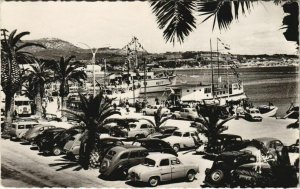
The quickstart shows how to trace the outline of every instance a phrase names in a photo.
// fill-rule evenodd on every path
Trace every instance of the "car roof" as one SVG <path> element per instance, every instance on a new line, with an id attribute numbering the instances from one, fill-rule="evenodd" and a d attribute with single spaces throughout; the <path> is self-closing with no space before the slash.
<path id="1" fill-rule="evenodd" d="M 131 149 L 140 150 L 147 150 L 146 148 L 138 146 L 130 145 L 125 145 L 121 146 L 116 146 L 111 149 L 112 151 L 113 149 L 116 153 L 124 151 L 124 152 L 126 151 L 130 151 Z"/>
<path id="2" fill-rule="evenodd" d="M 14 122 L 11 124 L 19 124 L 17 125 L 22 124 L 34 124 L 39 125 L 40 123 L 32 121 L 22 121 L 18 122 Z"/>
<path id="3" fill-rule="evenodd" d="M 146 157 L 157 161 L 158 161 L 162 159 L 176 158 L 176 156 L 171 154 L 165 153 L 154 153 L 149 155 Z"/>
<path id="4" fill-rule="evenodd" d="M 241 136 L 232 134 L 221 134 L 220 133 L 219 138 L 226 138 L 224 137 L 231 138 L 241 138 Z"/>
<path id="5" fill-rule="evenodd" d="M 143 139 L 139 139 L 135 141 L 141 142 L 148 141 L 146 142 L 151 141 L 155 142 L 154 141 L 156 142 L 159 141 L 164 141 L 158 138 L 141 138 Z"/>
<path id="6" fill-rule="evenodd" d="M 178 129 L 174 131 L 177 132 L 175 131 L 179 132 L 197 132 L 197 129 L 195 128 L 178 128 Z"/>

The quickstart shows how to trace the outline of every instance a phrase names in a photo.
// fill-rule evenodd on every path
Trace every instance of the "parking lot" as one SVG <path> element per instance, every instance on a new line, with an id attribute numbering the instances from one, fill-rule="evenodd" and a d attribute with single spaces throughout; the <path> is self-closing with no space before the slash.
<path id="1" fill-rule="evenodd" d="M 98 169 L 83 170 L 78 164 L 67 159 L 64 155 L 58 156 L 47 156 L 43 155 L 37 151 L 36 147 L 20 142 L 14 142 L 7 139 L 1 139 L 1 155 L 2 185 L 8 187 L 66 187 L 142 187 L 145 185 L 136 185 L 126 180 L 105 180 L 99 177 L 100 174 Z M 260 122 L 249 122 L 242 119 L 238 120 L 231 120 L 226 124 L 229 128 L 225 133 L 237 134 L 241 136 L 245 139 L 251 139 L 259 137 L 274 137 L 280 139 L 285 145 L 294 144 L 300 133 L 295 129 L 287 129 L 286 126 L 294 121 L 292 120 L 283 120 L 272 118 L 267 118 Z M 200 187 L 203 183 L 205 175 L 204 170 L 212 166 L 212 161 L 203 159 L 201 155 L 196 155 L 193 150 L 179 151 L 179 158 L 184 163 L 198 164 L 200 172 L 196 176 L 196 180 L 190 183 L 182 180 L 162 184 L 161 187 L 169 188 L 180 187 Z M 190 122 L 181 120 L 171 120 L 166 121 L 166 125 L 170 125 L 177 126 L 183 129 L 190 127 Z M 126 115 L 129 116 L 143 116 L 140 114 L 133 114 Z M 153 119 L 153 117 L 149 116 L 147 118 Z"/>

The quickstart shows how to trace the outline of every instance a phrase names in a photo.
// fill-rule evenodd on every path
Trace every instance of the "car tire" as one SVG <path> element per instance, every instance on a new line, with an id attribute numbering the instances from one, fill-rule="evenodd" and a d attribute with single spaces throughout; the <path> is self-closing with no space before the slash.
<path id="1" fill-rule="evenodd" d="M 225 175 L 223 170 L 219 168 L 215 168 L 217 169 L 212 170 L 209 176 L 211 181 L 214 185 L 221 186 L 222 186 L 223 182 L 224 184 L 224 179 Z"/>
<path id="2" fill-rule="evenodd" d="M 189 170 L 186 176 L 187 181 L 190 182 L 194 181 L 195 177 L 196 174 L 194 170 L 190 170 L 190 172 Z"/>
<path id="3" fill-rule="evenodd" d="M 159 177 L 150 177 L 148 181 L 149 186 L 154 187 L 156 187 L 158 185 L 159 181 Z"/>
<path id="4" fill-rule="evenodd" d="M 180 150 L 180 146 L 178 144 L 174 144 L 176 145 L 173 145 L 173 148 L 176 153 Z"/>
<path id="5" fill-rule="evenodd" d="M 52 151 L 55 156 L 57 156 L 61 154 L 62 152 L 61 148 L 57 147 L 54 147 Z"/>

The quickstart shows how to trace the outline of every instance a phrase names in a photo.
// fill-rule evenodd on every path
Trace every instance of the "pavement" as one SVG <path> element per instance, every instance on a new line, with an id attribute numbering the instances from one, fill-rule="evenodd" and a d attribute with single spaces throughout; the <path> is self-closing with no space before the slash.
<path id="1" fill-rule="evenodd" d="M 1 180 L 2 186 L 9 187 L 90 187 L 113 187 L 118 188 L 139 187 L 144 187 L 144 185 L 135 185 L 125 180 L 105 180 L 101 178 L 98 169 L 83 170 L 78 164 L 67 159 L 64 155 L 58 156 L 45 156 L 38 152 L 36 148 L 21 142 L 14 142 L 7 139 L 1 139 Z M 287 145 L 293 144 L 299 136 L 299 131 L 296 129 L 286 129 L 287 125 L 294 122 L 296 120 L 287 120 L 272 118 L 264 118 L 262 122 L 250 122 L 242 119 L 229 121 L 225 125 L 230 128 L 224 133 L 236 134 L 241 136 L 245 139 L 251 139 L 259 137 L 271 137 L 278 138 Z M 179 158 L 184 163 L 190 163 L 199 165 L 200 172 L 196 176 L 196 180 L 192 182 L 180 181 L 164 183 L 159 187 L 168 188 L 199 188 L 203 183 L 205 175 L 204 170 L 212 166 L 212 161 L 205 159 L 200 155 L 196 155 L 193 150 L 179 152 Z M 165 124 L 179 127 L 182 129 L 190 127 L 190 121 L 178 120 L 174 120 L 170 119 Z M 122 116 L 135 117 L 143 117 L 141 113 L 135 113 L 132 108 L 128 114 L 122 109 Z M 47 105 L 53 111 L 57 111 L 55 105 Z M 144 116 L 147 118 L 153 119 L 153 116 Z"/>

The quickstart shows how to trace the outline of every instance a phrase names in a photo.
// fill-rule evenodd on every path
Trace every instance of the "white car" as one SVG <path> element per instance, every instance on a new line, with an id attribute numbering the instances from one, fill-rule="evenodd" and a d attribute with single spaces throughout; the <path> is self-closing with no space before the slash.
<path id="1" fill-rule="evenodd" d="M 144 138 L 151 134 L 155 132 L 155 130 L 154 126 L 147 121 L 145 120 L 140 120 L 137 122 L 132 122 L 128 124 L 128 129 L 123 129 L 123 133 L 124 132 L 126 137 L 129 138 Z"/>
<path id="2" fill-rule="evenodd" d="M 143 116 L 144 115 L 154 115 L 161 106 L 159 105 L 148 105 L 146 108 L 142 109 Z M 166 115 L 170 114 L 170 110 L 168 108 L 162 107 L 161 113 L 164 115 Z"/>
<path id="3" fill-rule="evenodd" d="M 189 148 L 195 148 L 199 146 L 202 143 L 200 139 L 197 131 L 195 130 L 184 131 L 180 130 L 175 130 L 172 135 L 168 137 L 163 139 L 165 141 L 169 143 L 173 148 L 177 153 L 180 149 Z"/>
<path id="4" fill-rule="evenodd" d="M 255 108 L 251 108 L 246 112 L 245 113 L 245 119 L 249 120 L 250 121 L 262 121 L 262 119 L 263 119 L 261 114 L 259 110 Z"/>
<path id="5" fill-rule="evenodd" d="M 146 157 L 144 163 L 133 167 L 129 169 L 128 174 L 131 181 L 140 182 L 146 182 L 153 187 L 157 186 L 160 182 L 165 181 L 169 181 L 174 179 L 185 178 L 191 183 L 195 178 L 195 174 L 199 173 L 199 165 L 191 164 L 183 164 L 176 156 L 169 154 L 162 154 L 151 154 Z"/>
<path id="6" fill-rule="evenodd" d="M 195 108 L 184 108 L 179 111 L 175 111 L 172 115 L 172 118 L 175 119 L 181 119 L 196 120 L 194 119 L 199 118 L 198 114 Z"/>

